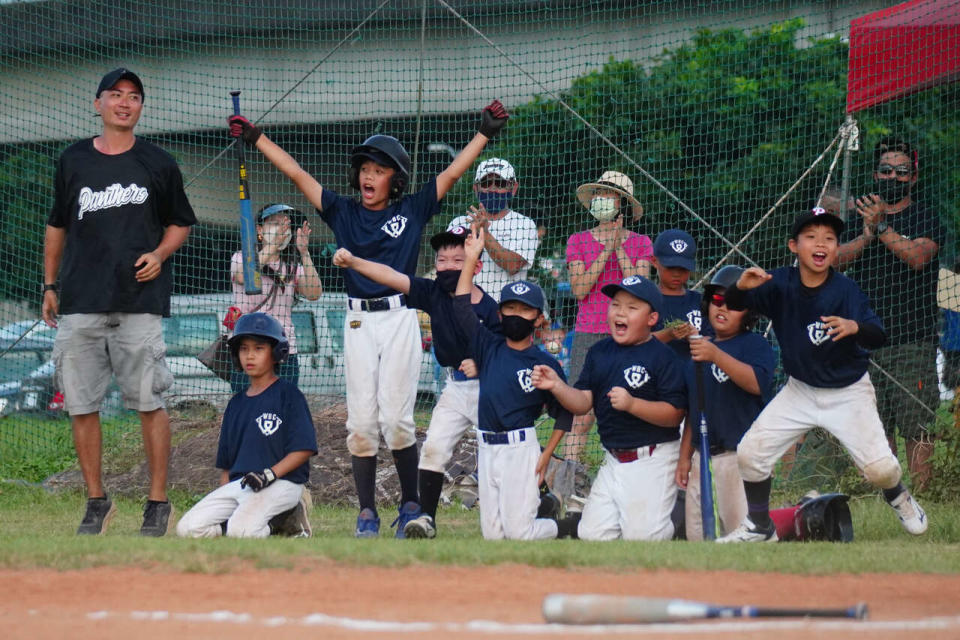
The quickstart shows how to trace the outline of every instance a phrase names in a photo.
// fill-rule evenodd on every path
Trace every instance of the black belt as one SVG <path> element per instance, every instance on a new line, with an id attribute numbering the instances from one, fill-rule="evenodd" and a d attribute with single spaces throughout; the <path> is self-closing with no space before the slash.
<path id="1" fill-rule="evenodd" d="M 383 311 L 406 306 L 406 297 L 403 293 L 396 296 L 391 296 L 379 298 L 359 299 L 351 299 L 348 303 L 349 308 L 354 311 L 359 310 L 371 312 Z M 398 299 L 399 303 L 395 306 L 391 306 L 391 299 Z M 355 308 L 358 303 L 359 309 Z"/>
<path id="2" fill-rule="evenodd" d="M 711 444 L 709 451 L 710 455 L 719 455 L 728 452 L 722 445 L 718 444 Z"/>
<path id="3" fill-rule="evenodd" d="M 493 432 L 481 431 L 480 434 L 484 443 L 492 445 L 498 445 L 509 444 L 509 432 Z M 525 441 L 526 431 L 520 431 L 519 436 L 519 441 Z"/>

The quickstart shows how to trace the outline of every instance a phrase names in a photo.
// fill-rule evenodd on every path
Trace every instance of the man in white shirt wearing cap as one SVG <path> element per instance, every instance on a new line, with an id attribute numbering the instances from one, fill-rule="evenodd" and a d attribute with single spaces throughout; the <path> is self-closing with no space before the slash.
<path id="1" fill-rule="evenodd" d="M 536 225 L 533 220 L 510 208 L 510 204 L 519 187 L 514 168 L 508 161 L 498 158 L 489 158 L 479 164 L 475 177 L 473 188 L 480 206 L 470 206 L 470 215 L 459 216 L 449 224 L 468 227 L 475 221 L 483 225 L 485 242 L 481 273 L 475 278 L 475 283 L 495 299 L 499 299 L 500 291 L 506 284 L 519 280 L 526 280 L 528 269 L 532 265 L 539 242 Z"/>

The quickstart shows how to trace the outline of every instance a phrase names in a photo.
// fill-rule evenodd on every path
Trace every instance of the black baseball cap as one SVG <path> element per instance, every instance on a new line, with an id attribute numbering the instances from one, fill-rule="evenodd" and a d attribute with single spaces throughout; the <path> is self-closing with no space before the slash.
<path id="1" fill-rule="evenodd" d="M 125 68 L 117 68 L 104 75 L 98 86 L 95 98 L 99 98 L 102 92 L 112 88 L 121 80 L 125 79 L 131 81 L 137 88 L 142 98 L 145 98 L 145 95 L 142 82 L 136 74 Z"/>
<path id="2" fill-rule="evenodd" d="M 430 243 L 434 251 L 438 251 L 443 247 L 463 245 L 467 236 L 469 231 L 466 227 L 455 224 L 450 224 L 447 229 L 432 236 L 430 240 Z"/>
<path id="3" fill-rule="evenodd" d="M 517 281 L 504 286 L 501 291 L 500 302 L 500 306 L 509 301 L 518 301 L 538 310 L 543 312 L 545 308 L 545 297 L 542 290 L 537 284 L 527 281 Z"/>
<path id="4" fill-rule="evenodd" d="M 796 239 L 801 231 L 807 226 L 813 223 L 830 225 L 834 230 L 838 237 L 842 234 L 844 227 L 844 223 L 841 218 L 821 207 L 816 207 L 811 210 L 803 212 L 796 217 L 791 228 L 791 238 Z"/>
<path id="5" fill-rule="evenodd" d="M 633 296 L 648 303 L 651 307 L 653 311 L 658 311 L 663 307 L 664 301 L 663 296 L 658 287 L 651 281 L 641 276 L 628 276 L 618 283 L 614 283 L 604 286 L 600 291 L 609 298 L 614 298 L 619 291 L 624 291 Z"/>

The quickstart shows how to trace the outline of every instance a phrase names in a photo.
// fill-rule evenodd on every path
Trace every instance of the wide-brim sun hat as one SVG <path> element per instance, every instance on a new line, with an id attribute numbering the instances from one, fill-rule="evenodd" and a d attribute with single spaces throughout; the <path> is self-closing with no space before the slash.
<path id="1" fill-rule="evenodd" d="M 578 200 L 587 209 L 591 209 L 591 202 L 596 193 L 601 190 L 613 191 L 619 194 L 631 204 L 634 220 L 639 219 L 643 214 L 643 207 L 633 195 L 634 190 L 632 181 L 625 174 L 615 171 L 605 171 L 597 182 L 586 183 L 579 186 L 576 192 Z"/>

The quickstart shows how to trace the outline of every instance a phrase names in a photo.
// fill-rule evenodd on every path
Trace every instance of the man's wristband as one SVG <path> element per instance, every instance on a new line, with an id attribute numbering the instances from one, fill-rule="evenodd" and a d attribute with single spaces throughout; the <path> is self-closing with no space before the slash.
<path id="1" fill-rule="evenodd" d="M 52 291 L 57 292 L 58 289 L 56 284 L 44 284 L 42 287 L 42 293 L 44 294 L 48 291 Z"/>

